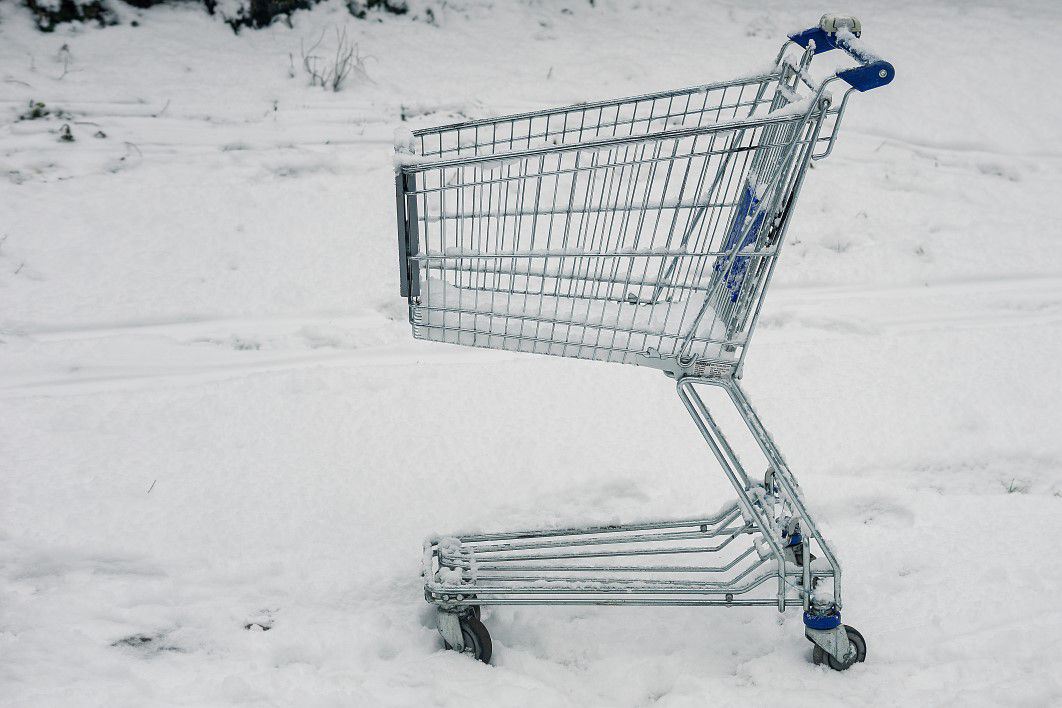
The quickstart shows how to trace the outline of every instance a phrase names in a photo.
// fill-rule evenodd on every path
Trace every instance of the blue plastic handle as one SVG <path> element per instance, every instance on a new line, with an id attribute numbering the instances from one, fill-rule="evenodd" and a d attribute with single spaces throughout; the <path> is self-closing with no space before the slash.
<path id="1" fill-rule="evenodd" d="M 860 45 L 854 45 L 837 34 L 832 35 L 817 26 L 801 32 L 789 35 L 789 39 L 802 47 L 807 47 L 810 40 L 815 42 L 815 54 L 838 48 L 842 49 L 854 59 L 859 62 L 860 66 L 837 72 L 836 76 L 861 92 L 870 90 L 890 83 L 895 75 L 895 70 L 891 63 L 871 54 Z"/>

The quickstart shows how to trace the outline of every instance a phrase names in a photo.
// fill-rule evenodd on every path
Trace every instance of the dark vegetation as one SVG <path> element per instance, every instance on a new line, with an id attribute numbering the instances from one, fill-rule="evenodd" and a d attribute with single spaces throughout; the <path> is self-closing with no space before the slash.
<path id="1" fill-rule="evenodd" d="M 121 4 L 141 9 L 163 4 L 200 4 L 210 15 L 218 15 L 237 32 L 244 27 L 258 28 L 267 26 L 277 19 L 290 22 L 290 14 L 297 10 L 310 8 L 321 0 L 239 0 L 234 11 L 221 9 L 217 0 L 62 0 L 58 5 L 40 0 L 23 0 L 24 4 L 33 12 L 38 28 L 46 32 L 53 31 L 59 24 L 67 22 L 93 22 L 102 26 L 118 24 L 119 19 L 116 10 Z M 366 20 L 376 14 L 404 15 L 409 12 L 407 0 L 346 0 L 346 5 L 352 16 Z"/>

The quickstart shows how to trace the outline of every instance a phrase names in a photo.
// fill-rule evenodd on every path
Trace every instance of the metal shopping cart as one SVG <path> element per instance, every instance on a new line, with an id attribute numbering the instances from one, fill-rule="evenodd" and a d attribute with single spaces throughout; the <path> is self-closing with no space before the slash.
<path id="1" fill-rule="evenodd" d="M 488 662 L 493 646 L 479 615 L 482 605 L 672 605 L 801 607 L 815 662 L 840 670 L 865 659 L 866 643 L 857 631 L 841 622 L 841 567 L 809 513 L 795 478 L 737 381 L 809 162 L 829 156 L 850 94 L 890 83 L 895 69 L 862 45 L 858 19 L 826 14 L 818 26 L 789 36 L 769 73 L 677 90 L 457 124 L 398 135 L 396 161 L 401 294 L 408 299 L 413 334 L 418 339 L 656 367 L 675 380 L 679 397 L 737 493 L 737 499 L 714 514 L 681 520 L 429 537 L 423 548 L 424 595 L 438 610 L 438 627 L 447 646 Z M 763 480 L 751 477 L 697 390 L 705 385 L 724 390 L 769 463 Z M 814 55 L 839 47 L 859 63 L 816 83 L 807 70 Z M 827 87 L 848 85 L 838 104 Z"/>

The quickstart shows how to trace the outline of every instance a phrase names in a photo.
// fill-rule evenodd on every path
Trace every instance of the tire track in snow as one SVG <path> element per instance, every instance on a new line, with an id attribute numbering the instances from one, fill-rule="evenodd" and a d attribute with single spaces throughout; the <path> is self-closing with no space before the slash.
<path id="1" fill-rule="evenodd" d="M 775 291 L 768 294 L 761 325 L 766 329 L 776 330 L 776 336 L 782 336 L 781 331 L 791 325 L 834 332 L 840 335 L 898 335 L 921 334 L 927 331 L 1040 326 L 1062 324 L 1062 276 L 1005 276 L 947 281 L 919 286 L 891 286 L 866 288 L 858 286 L 776 286 Z M 804 338 L 794 332 L 794 339 Z"/>
<path id="2" fill-rule="evenodd" d="M 14 333 L 30 366 L 20 368 L 8 348 L 8 363 L 0 374 L 0 398 L 73 394 L 164 385 L 187 385 L 323 366 L 340 368 L 442 365 L 527 360 L 522 354 L 415 342 L 409 338 L 408 325 L 381 312 L 367 311 L 353 313 L 247 318 L 188 318 L 84 325 L 20 325 L 0 329 L 0 338 Z M 978 329 L 1062 325 L 1062 276 L 1000 277 L 945 282 L 922 286 L 779 286 L 769 296 L 761 324 L 774 341 L 805 341 L 863 336 L 878 337 Z M 59 356 L 47 356 L 52 347 L 63 350 Z"/>
<path id="3" fill-rule="evenodd" d="M 252 362 L 197 362 L 147 365 L 140 367 L 125 367 L 114 373 L 116 367 L 90 365 L 59 373 L 54 371 L 36 376 L 0 377 L 0 400 L 36 396 L 75 395 L 124 390 L 156 389 L 162 386 L 191 385 L 244 378 L 256 375 L 320 367 L 347 368 L 372 367 L 407 367 L 425 363 L 453 365 L 516 359 L 515 353 L 467 349 L 451 346 L 442 348 L 442 352 L 430 351 L 435 348 L 419 343 L 390 347 L 370 348 L 364 351 L 319 353 L 300 356 L 281 356 L 257 358 Z M 9 383 L 5 378 L 16 379 Z"/>

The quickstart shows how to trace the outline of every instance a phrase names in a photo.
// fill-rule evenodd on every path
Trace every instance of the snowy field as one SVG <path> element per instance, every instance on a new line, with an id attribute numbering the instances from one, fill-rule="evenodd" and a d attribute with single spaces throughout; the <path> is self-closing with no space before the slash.
<path id="1" fill-rule="evenodd" d="M 815 3 L 629 2 L 437 2 L 434 24 L 402 18 L 354 21 L 337 1 L 240 37 L 196 6 L 127 10 L 121 27 L 68 27 L 40 35 L 19 3 L 0 1 L 0 703 L 15 706 L 655 706 L 750 705 L 1062 706 L 1059 539 L 1062 535 L 1062 226 L 1062 140 L 1059 136 L 1062 8 L 1051 2 L 1016 5 L 852 2 L 868 43 L 896 65 L 894 84 L 852 99 L 835 153 L 810 173 L 743 379 L 845 566 L 845 619 L 868 638 L 868 661 L 842 674 L 812 665 L 799 614 L 752 608 L 485 608 L 495 647 L 492 667 L 443 650 L 418 578 L 421 541 L 428 532 L 703 513 L 732 497 L 666 378 L 653 370 L 413 342 L 397 290 L 391 131 L 728 78 L 769 64 L 787 31 L 812 25 L 827 7 Z M 344 25 L 360 45 L 366 75 L 336 94 L 308 86 L 298 62 L 299 46 Z M 19 121 L 34 100 L 50 115 Z"/>

